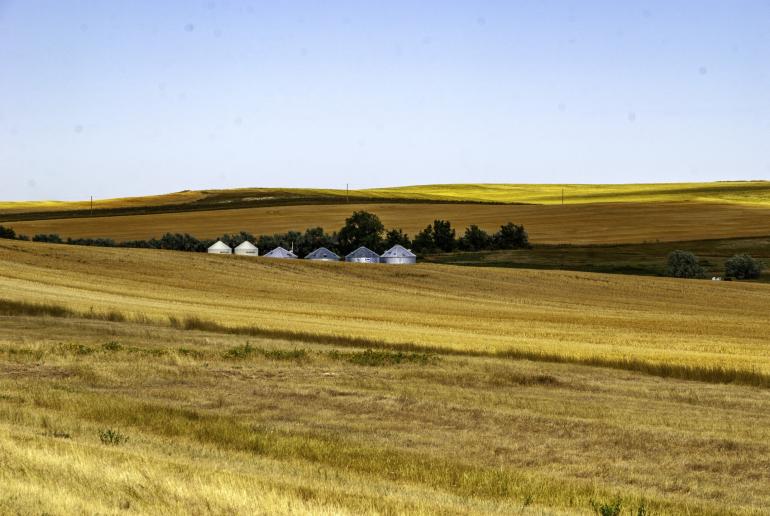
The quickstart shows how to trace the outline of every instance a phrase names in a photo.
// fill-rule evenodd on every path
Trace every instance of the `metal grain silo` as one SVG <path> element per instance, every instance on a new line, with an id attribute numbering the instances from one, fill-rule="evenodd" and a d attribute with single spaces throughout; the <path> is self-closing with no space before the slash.
<path id="1" fill-rule="evenodd" d="M 309 254 L 304 258 L 309 260 L 326 261 L 337 261 L 341 258 L 338 255 L 324 247 L 320 247 Z"/>
<path id="2" fill-rule="evenodd" d="M 381 255 L 380 262 L 390 264 L 416 264 L 416 255 L 409 250 L 400 245 L 397 244 Z"/>
<path id="3" fill-rule="evenodd" d="M 248 241 L 245 241 L 234 248 L 234 254 L 238 255 L 251 256 L 258 256 L 258 248 Z"/>
<path id="4" fill-rule="evenodd" d="M 349 254 L 345 257 L 345 261 L 349 262 L 362 263 L 380 263 L 380 258 L 378 254 L 363 246 L 362 246 L 357 249 Z"/>
<path id="5" fill-rule="evenodd" d="M 287 250 L 282 247 L 278 247 L 265 254 L 264 257 L 272 258 L 287 259 L 295 259 L 299 257 L 291 251 Z"/>
<path id="6" fill-rule="evenodd" d="M 232 250 L 229 246 L 220 240 L 215 243 L 209 247 L 208 246 L 207 252 L 211 254 L 231 254 Z"/>

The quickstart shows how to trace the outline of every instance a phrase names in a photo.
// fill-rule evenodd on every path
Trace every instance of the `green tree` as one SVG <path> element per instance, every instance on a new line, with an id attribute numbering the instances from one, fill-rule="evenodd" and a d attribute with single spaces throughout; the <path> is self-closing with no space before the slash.
<path id="1" fill-rule="evenodd" d="M 499 249 L 507 249 L 528 248 L 529 246 L 528 234 L 523 225 L 518 225 L 508 221 L 508 223 L 500 227 L 500 230 L 493 236 L 494 246 Z"/>
<path id="2" fill-rule="evenodd" d="M 299 256 L 304 256 L 317 249 L 320 247 L 325 247 L 330 250 L 334 251 L 337 247 L 337 234 L 328 234 L 320 227 L 307 229 L 297 242 L 295 250 Z"/>
<path id="3" fill-rule="evenodd" d="M 763 265 L 760 261 L 747 254 L 738 254 L 727 260 L 725 264 L 725 275 L 728 277 L 733 277 L 737 279 L 756 279 L 760 277 Z"/>
<path id="4" fill-rule="evenodd" d="M 225 234 L 214 240 L 220 240 L 234 249 L 236 247 L 245 241 L 250 241 L 248 242 L 254 243 L 256 239 L 254 235 L 248 232 L 242 231 L 237 234 Z"/>
<path id="5" fill-rule="evenodd" d="M 360 246 L 365 246 L 374 251 L 380 252 L 382 247 L 382 239 L 384 231 L 384 226 L 377 215 L 364 211 L 356 211 L 350 217 L 346 219 L 345 224 L 339 232 L 339 250 L 343 253 L 347 253 L 351 252 Z"/>
<path id="6" fill-rule="evenodd" d="M 445 252 L 449 252 L 455 249 L 457 244 L 455 236 L 455 230 L 451 228 L 451 224 L 449 221 L 439 220 L 435 220 L 433 224 L 433 239 L 436 247 Z"/>
<path id="7" fill-rule="evenodd" d="M 666 275 L 679 278 L 700 278 L 704 277 L 704 269 L 699 265 L 697 257 L 693 253 L 680 250 L 675 250 L 669 254 Z"/>
<path id="8" fill-rule="evenodd" d="M 57 234 L 36 234 L 31 240 L 37 242 L 58 243 L 63 243 L 62 238 Z"/>
<path id="9" fill-rule="evenodd" d="M 459 245 L 460 249 L 470 251 L 477 251 L 490 248 L 492 241 L 492 239 L 488 233 L 476 225 L 470 225 L 466 230 L 464 235 L 459 240 Z"/>
<path id="10" fill-rule="evenodd" d="M 412 243 L 414 251 L 421 253 L 430 253 L 435 251 L 436 247 L 434 238 L 433 225 L 429 225 L 416 235 Z"/>
<path id="11" fill-rule="evenodd" d="M 8 228 L 0 225 L 0 238 L 10 239 L 14 239 L 16 238 L 16 234 L 14 230 L 12 228 Z"/>
<path id="12" fill-rule="evenodd" d="M 413 245 L 408 235 L 403 232 L 401 228 L 396 229 L 392 229 L 387 232 L 385 236 L 384 247 L 389 248 L 393 247 L 395 245 L 400 245 L 406 248 L 410 248 Z"/>

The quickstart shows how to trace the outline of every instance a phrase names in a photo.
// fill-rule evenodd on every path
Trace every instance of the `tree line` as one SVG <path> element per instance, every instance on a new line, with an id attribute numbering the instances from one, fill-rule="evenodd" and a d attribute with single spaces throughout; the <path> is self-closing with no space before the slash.
<path id="1" fill-rule="evenodd" d="M 167 233 L 158 238 L 117 242 L 107 238 L 63 238 L 57 234 L 36 234 L 31 240 L 40 242 L 109 247 L 148 248 L 195 252 L 204 252 L 219 239 L 231 247 L 235 247 L 245 241 L 253 242 L 259 249 L 268 251 L 278 247 L 293 248 L 298 255 L 303 256 L 320 247 L 325 247 L 341 255 L 347 254 L 361 246 L 365 246 L 380 254 L 390 247 L 399 244 L 419 254 L 427 254 L 459 250 L 471 251 L 526 248 L 530 247 L 527 233 L 523 226 L 511 223 L 504 224 L 493 235 L 474 225 L 469 226 L 461 236 L 457 237 L 456 231 L 448 220 L 436 220 L 411 238 L 401 228 L 387 229 L 377 215 L 366 211 L 356 211 L 346 219 L 342 229 L 327 234 L 321 227 L 309 228 L 303 232 L 297 231 L 257 236 L 245 231 L 232 234 L 225 234 L 213 239 L 199 239 L 186 233 Z M 17 235 L 13 229 L 0 226 L 0 238 L 30 240 L 27 236 Z"/>
<path id="2" fill-rule="evenodd" d="M 700 263 L 699 258 L 690 251 L 676 250 L 669 254 L 666 271 L 666 275 L 672 277 L 696 279 L 701 279 L 706 277 L 706 270 Z M 758 279 L 761 275 L 764 265 L 761 261 L 754 258 L 750 255 L 746 254 L 737 254 L 725 261 L 725 278 L 730 279 L 734 278 L 739 280 L 748 279 Z"/>

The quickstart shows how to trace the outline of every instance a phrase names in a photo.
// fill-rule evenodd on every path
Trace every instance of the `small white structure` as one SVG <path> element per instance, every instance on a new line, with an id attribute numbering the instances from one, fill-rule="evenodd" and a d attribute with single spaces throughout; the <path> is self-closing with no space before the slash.
<path id="1" fill-rule="evenodd" d="M 238 255 L 253 256 L 258 256 L 258 248 L 248 241 L 245 241 L 234 248 L 234 254 Z"/>
<path id="2" fill-rule="evenodd" d="M 307 255 L 304 259 L 320 261 L 337 261 L 341 258 L 337 254 L 331 251 L 324 247 L 320 247 Z"/>
<path id="3" fill-rule="evenodd" d="M 360 263 L 380 263 L 380 258 L 378 254 L 363 246 L 362 246 L 357 249 L 349 254 L 345 257 L 345 261 L 349 262 Z"/>
<path id="4" fill-rule="evenodd" d="M 232 248 L 220 240 L 219 240 L 209 247 L 207 251 L 210 254 L 232 254 Z"/>
<path id="5" fill-rule="evenodd" d="M 282 247 L 278 247 L 265 254 L 264 257 L 272 258 L 287 259 L 295 259 L 299 257 L 291 251 L 287 250 Z"/>
<path id="6" fill-rule="evenodd" d="M 394 264 L 416 264 L 416 255 L 409 250 L 398 244 L 397 244 L 381 255 L 380 260 L 381 263 Z"/>

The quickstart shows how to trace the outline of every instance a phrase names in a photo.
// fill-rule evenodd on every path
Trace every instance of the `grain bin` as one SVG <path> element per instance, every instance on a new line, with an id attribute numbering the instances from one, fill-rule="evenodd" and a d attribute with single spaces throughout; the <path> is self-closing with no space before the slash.
<path id="1" fill-rule="evenodd" d="M 210 254 L 232 254 L 232 248 L 220 240 L 218 241 L 209 247 L 208 246 L 207 252 Z"/>
<path id="2" fill-rule="evenodd" d="M 258 256 L 258 248 L 248 241 L 245 241 L 240 244 L 234 249 L 234 254 L 238 255 L 251 256 Z"/>
<path id="3" fill-rule="evenodd" d="M 290 259 L 295 259 L 298 257 L 291 251 L 287 250 L 282 247 L 277 247 L 263 256 L 269 258 Z"/>
<path id="4" fill-rule="evenodd" d="M 397 244 L 381 255 L 380 262 L 390 264 L 416 264 L 416 255 L 409 250 L 400 245 Z"/>
<path id="5" fill-rule="evenodd" d="M 322 261 L 337 261 L 341 258 L 338 255 L 324 247 L 320 247 L 307 255 L 305 259 L 311 260 Z"/>
<path id="6" fill-rule="evenodd" d="M 345 257 L 345 261 L 349 262 L 360 263 L 379 263 L 380 259 L 379 255 L 373 251 L 363 246 L 362 246 L 357 249 L 349 254 Z"/>

